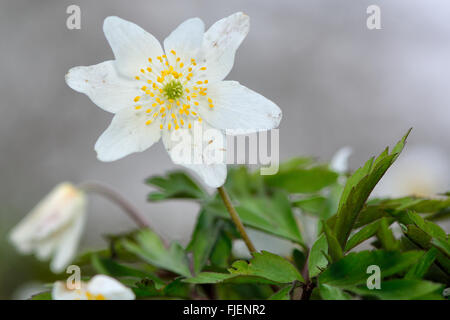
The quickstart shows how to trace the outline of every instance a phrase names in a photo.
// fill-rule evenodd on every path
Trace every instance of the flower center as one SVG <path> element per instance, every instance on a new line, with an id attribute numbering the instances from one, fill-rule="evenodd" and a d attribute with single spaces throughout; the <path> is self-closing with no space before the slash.
<path id="1" fill-rule="evenodd" d="M 166 84 L 163 89 L 164 93 L 168 100 L 169 99 L 176 100 L 182 97 L 183 95 L 183 86 L 179 80 L 172 80 Z"/>
<path id="2" fill-rule="evenodd" d="M 154 59 L 148 58 L 148 65 L 141 69 L 139 74 L 135 78 L 142 93 L 134 98 L 134 108 L 139 114 L 144 116 L 146 125 L 150 125 L 157 120 L 160 122 L 160 129 L 166 128 L 170 131 L 172 127 L 176 130 L 185 126 L 191 129 L 192 126 L 191 121 L 203 121 L 199 115 L 198 110 L 201 106 L 208 106 L 208 110 L 213 110 L 214 106 L 212 99 L 207 96 L 208 84 L 206 77 L 206 66 L 199 66 L 194 58 L 187 62 L 177 56 L 175 50 L 170 50 L 170 59 L 165 55 L 159 56 Z"/>

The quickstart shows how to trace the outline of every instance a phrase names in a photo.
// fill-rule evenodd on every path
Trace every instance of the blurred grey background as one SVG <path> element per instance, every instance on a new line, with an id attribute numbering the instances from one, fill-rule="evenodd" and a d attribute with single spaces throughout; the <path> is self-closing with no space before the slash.
<path id="1" fill-rule="evenodd" d="M 144 212 L 163 237 L 187 243 L 198 209 L 190 203 L 172 202 L 149 204 L 145 200 L 150 188 L 143 183 L 145 178 L 175 168 L 160 142 L 147 151 L 112 163 L 99 162 L 94 151 L 94 142 L 110 122 L 112 115 L 95 106 L 85 95 L 74 92 L 64 83 L 64 74 L 73 66 L 95 64 L 114 57 L 102 31 L 103 19 L 111 14 L 137 23 L 162 41 L 178 24 L 188 18 L 198 16 L 209 26 L 217 20 L 237 11 L 243 11 L 251 17 L 250 32 L 238 51 L 234 67 L 228 78 L 236 80 L 275 101 L 284 112 L 280 128 L 280 153 L 282 160 L 297 155 L 313 155 L 326 162 L 342 146 L 352 146 L 351 168 L 356 168 L 370 156 L 397 141 L 409 127 L 414 127 L 404 158 L 410 148 L 424 146 L 436 153 L 445 173 L 439 187 L 449 187 L 448 167 L 450 156 L 450 91 L 449 85 L 450 63 L 450 3 L 446 0 L 382 0 L 360 1 L 304 0 L 206 1 L 170 0 L 96 1 L 80 0 L 62 1 L 0 0 L 0 7 L 0 138 L 0 298 L 10 297 L 11 292 L 21 283 L 45 273 L 46 265 L 40 263 L 32 274 L 24 265 L 37 264 L 33 258 L 20 258 L 6 241 L 6 232 L 26 214 L 53 186 L 62 181 L 81 182 L 87 180 L 98 180 L 109 184 L 122 193 Z M 99 247 L 103 245 L 101 234 L 129 230 L 134 224 L 113 205 L 100 198 L 92 197 L 88 222 L 81 246 Z M 71 3 L 81 7 L 81 30 L 67 30 L 66 25 L 66 9 Z M 372 3 L 381 7 L 381 30 L 368 30 L 366 26 L 366 9 Z M 433 161 L 424 160 L 425 165 L 433 169 Z"/>

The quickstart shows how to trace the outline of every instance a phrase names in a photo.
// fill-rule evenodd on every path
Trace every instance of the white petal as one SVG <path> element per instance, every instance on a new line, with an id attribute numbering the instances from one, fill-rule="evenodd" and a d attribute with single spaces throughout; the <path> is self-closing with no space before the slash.
<path id="1" fill-rule="evenodd" d="M 202 124 L 195 123 L 192 129 L 182 129 L 169 131 L 163 130 L 163 142 L 173 162 L 192 170 L 197 173 L 200 177 L 208 186 L 216 188 L 223 185 L 225 181 L 227 173 L 226 162 L 226 138 L 222 131 L 212 128 L 203 121 Z"/>
<path id="2" fill-rule="evenodd" d="M 333 156 L 330 162 L 330 168 L 335 171 L 339 173 L 344 173 L 348 171 L 348 160 L 350 156 L 352 153 L 352 148 L 348 146 L 347 146 L 338 150 Z"/>
<path id="3" fill-rule="evenodd" d="M 63 271 L 72 261 L 76 255 L 76 254 L 81 236 L 82 236 L 85 223 L 86 209 L 84 204 L 83 207 L 79 207 L 79 213 L 70 226 L 65 231 L 58 243 L 58 247 L 50 265 L 50 269 L 55 273 L 59 273 Z"/>
<path id="4" fill-rule="evenodd" d="M 52 299 L 55 300 L 87 300 L 86 293 L 85 295 L 85 290 L 82 285 L 82 289 L 68 289 L 66 286 L 65 282 L 61 281 L 59 281 L 54 283 L 52 290 Z"/>
<path id="5" fill-rule="evenodd" d="M 36 206 L 10 233 L 10 240 L 22 253 L 28 253 L 37 248 L 42 242 L 43 248 L 39 254 L 41 257 L 48 256 L 51 251 L 48 247 L 52 247 L 51 240 L 47 241 L 53 235 L 66 227 L 77 213 L 78 206 L 85 201 L 85 195 L 79 190 L 69 183 L 61 183 L 54 188 L 46 197 L 39 202 Z"/>
<path id="6" fill-rule="evenodd" d="M 278 106 L 263 96 L 234 81 L 224 81 L 211 84 L 208 88 L 208 96 L 213 100 L 214 108 L 210 108 L 207 104 L 203 103 L 200 107 L 200 114 L 211 126 L 221 129 L 235 130 L 236 132 L 227 132 L 227 134 L 242 134 L 272 129 L 277 127 L 281 121 L 282 113 Z"/>
<path id="7" fill-rule="evenodd" d="M 98 159 L 102 161 L 114 161 L 135 152 L 144 151 L 160 139 L 161 134 L 159 126 L 161 121 L 159 117 L 154 120 L 150 125 L 146 125 L 146 121 L 150 119 L 148 115 L 145 111 L 137 110 L 133 108 L 128 108 L 116 113 L 110 125 L 96 142 L 95 147 Z"/>
<path id="8" fill-rule="evenodd" d="M 99 64 L 90 66 L 83 66 L 75 67 L 69 70 L 65 77 L 66 83 L 74 90 L 86 94 L 96 105 L 105 110 L 114 113 L 128 106 L 133 105 L 134 101 L 133 99 L 140 94 L 139 89 L 136 83 L 121 76 L 117 72 L 112 61 L 106 61 Z"/>
<path id="9" fill-rule="evenodd" d="M 91 279 L 87 285 L 87 291 L 93 295 L 102 295 L 105 299 L 110 300 L 134 300 L 135 296 L 132 290 L 121 283 L 115 279 L 105 275 L 96 275 Z"/>
<path id="10" fill-rule="evenodd" d="M 159 42 L 156 38 L 135 24 L 117 17 L 112 16 L 106 18 L 104 22 L 103 29 L 106 37 L 114 53 L 116 60 L 116 66 L 119 72 L 126 76 L 133 77 L 140 72 L 138 71 L 145 66 L 149 57 L 154 58 L 163 55 L 163 51 Z"/>
<path id="11" fill-rule="evenodd" d="M 207 64 L 207 77 L 211 82 L 223 80 L 228 74 L 232 68 L 234 61 L 235 53 L 241 43 L 246 36 L 249 30 L 249 17 L 241 12 L 239 12 L 220 20 L 211 26 L 205 34 L 203 44 L 204 58 Z"/>
<path id="12" fill-rule="evenodd" d="M 174 50 L 177 57 L 180 57 L 180 61 L 187 65 L 189 64 L 191 58 L 198 59 L 198 54 L 202 47 L 204 32 L 204 24 L 202 20 L 198 18 L 194 18 L 187 20 L 178 26 L 164 41 L 164 49 L 171 65 L 176 65 L 176 56 L 170 51 Z"/>

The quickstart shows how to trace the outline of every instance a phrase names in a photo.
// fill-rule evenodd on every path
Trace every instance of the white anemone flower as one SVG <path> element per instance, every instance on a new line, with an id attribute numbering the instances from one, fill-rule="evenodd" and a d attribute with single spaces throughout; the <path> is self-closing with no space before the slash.
<path id="1" fill-rule="evenodd" d="M 17 247 L 18 251 L 24 254 L 35 253 L 40 260 L 47 260 L 52 258 L 50 266 L 51 270 L 56 273 L 63 271 L 66 266 L 71 262 L 75 255 L 84 226 L 86 211 L 86 196 L 81 190 L 69 183 L 61 183 L 52 190 L 18 225 L 14 227 L 10 234 L 10 241 Z"/>
<path id="2" fill-rule="evenodd" d="M 403 197 L 408 196 L 431 197 L 435 197 L 444 192 L 448 191 L 450 187 L 450 164 L 448 156 L 443 149 L 433 146 L 416 145 L 408 148 L 404 151 L 375 188 L 373 194 L 374 197 Z"/>
<path id="3" fill-rule="evenodd" d="M 66 82 L 74 90 L 84 93 L 101 108 L 114 114 L 111 124 L 96 142 L 95 147 L 99 161 L 114 161 L 135 152 L 144 151 L 161 138 L 173 162 L 194 170 L 210 187 L 218 187 L 224 184 L 227 171 L 225 161 L 225 130 L 246 133 L 268 130 L 277 127 L 281 119 L 281 110 L 271 101 L 235 81 L 223 81 L 232 68 L 236 51 L 249 31 L 249 17 L 242 13 L 237 13 L 216 22 L 205 32 L 203 22 L 198 18 L 189 19 L 177 27 L 164 41 L 163 46 L 150 34 L 135 24 L 116 17 L 105 18 L 103 29 L 116 59 L 89 66 L 74 67 L 66 74 Z M 194 125 L 204 132 L 216 129 L 213 138 L 199 140 L 194 135 Z M 196 161 L 177 159 L 177 153 L 191 154 L 191 148 Z M 215 155 L 214 162 L 202 152 L 206 148 Z M 173 137 L 172 132 L 178 132 L 178 137 Z M 177 145 L 177 139 L 183 141 Z"/>
<path id="4" fill-rule="evenodd" d="M 96 275 L 86 283 L 87 282 L 82 282 L 79 284 L 79 288 L 68 288 L 66 283 L 61 281 L 55 282 L 52 291 L 52 299 L 55 300 L 134 300 L 135 296 L 132 290 L 115 279 L 105 275 Z"/>

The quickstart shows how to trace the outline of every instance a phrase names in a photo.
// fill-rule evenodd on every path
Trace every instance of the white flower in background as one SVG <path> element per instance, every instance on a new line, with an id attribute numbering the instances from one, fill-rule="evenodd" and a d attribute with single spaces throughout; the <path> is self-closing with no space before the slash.
<path id="1" fill-rule="evenodd" d="M 80 289 L 71 289 L 67 288 L 66 283 L 62 281 L 55 282 L 52 291 L 52 299 L 55 300 L 134 300 L 135 296 L 132 290 L 115 279 L 105 275 L 96 275 L 88 282 L 81 282 L 81 286 Z"/>
<path id="2" fill-rule="evenodd" d="M 350 156 L 352 153 L 352 148 L 348 146 L 347 146 L 340 148 L 332 157 L 332 158 L 330 162 L 330 168 L 334 171 L 338 173 L 342 174 L 346 173 L 349 169 L 348 160 Z"/>
<path id="3" fill-rule="evenodd" d="M 17 247 L 18 251 L 24 254 L 35 253 L 40 260 L 47 260 L 52 258 L 50 266 L 51 270 L 56 273 L 63 271 L 66 266 L 71 262 L 75 255 L 84 226 L 86 211 L 86 201 L 85 194 L 74 186 L 68 183 L 62 183 L 55 187 L 18 225 L 14 227 L 10 234 L 10 240 Z"/>
<path id="4" fill-rule="evenodd" d="M 116 17 L 105 18 L 103 30 L 115 56 L 115 61 L 108 61 L 92 66 L 71 68 L 66 76 L 66 82 L 72 89 L 84 93 L 101 108 L 115 114 L 111 124 L 98 140 L 95 147 L 99 161 L 114 161 L 135 152 L 144 151 L 161 138 L 172 160 L 197 172 L 207 185 L 217 188 L 224 183 L 226 176 L 225 154 L 226 150 L 224 130 L 237 130 L 248 133 L 276 128 L 281 120 L 281 110 L 271 101 L 234 81 L 223 81 L 233 66 L 235 52 L 249 31 L 249 18 L 241 12 L 218 21 L 205 32 L 203 22 L 197 18 L 189 19 L 176 28 L 164 41 L 164 50 L 154 37 L 135 24 Z M 218 133 L 213 138 L 198 142 L 193 134 L 194 124 L 205 131 L 214 127 Z M 178 161 L 176 155 L 181 149 L 188 154 L 192 148 L 195 157 L 202 162 Z M 215 153 L 220 162 L 209 163 L 204 154 L 198 155 L 205 147 Z M 185 143 L 178 144 L 170 134 L 175 131 L 180 132 L 179 137 Z"/>
<path id="5" fill-rule="evenodd" d="M 432 197 L 450 190 L 450 163 L 448 155 L 442 150 L 438 148 L 427 146 L 417 146 L 407 148 L 398 159 L 381 180 L 373 192 L 373 197 L 396 197 L 413 196 Z"/>

